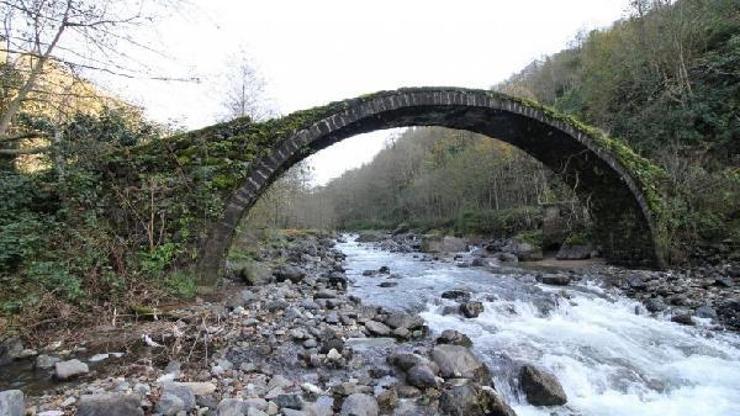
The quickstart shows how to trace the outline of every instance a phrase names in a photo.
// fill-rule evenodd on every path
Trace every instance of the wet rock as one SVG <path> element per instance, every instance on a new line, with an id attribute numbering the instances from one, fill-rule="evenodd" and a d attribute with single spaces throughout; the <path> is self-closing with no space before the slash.
<path id="1" fill-rule="evenodd" d="M 374 270 L 364 270 L 361 275 L 367 277 L 372 276 L 376 274 L 376 271 Z"/>
<path id="2" fill-rule="evenodd" d="M 692 319 L 691 314 L 688 313 L 684 311 L 673 314 L 671 317 L 671 321 L 677 323 L 684 325 L 694 325 L 694 321 Z"/>
<path id="3" fill-rule="evenodd" d="M 442 293 L 441 298 L 453 300 L 459 302 L 466 302 L 470 300 L 471 296 L 470 292 L 458 289 L 449 290 Z"/>
<path id="4" fill-rule="evenodd" d="M 705 319 L 710 319 L 717 320 L 718 316 L 714 308 L 708 305 L 703 305 L 695 310 L 694 316 Z"/>
<path id="5" fill-rule="evenodd" d="M 451 329 L 447 329 L 449 330 L 444 330 L 436 340 L 436 344 L 448 344 L 457 345 L 469 348 L 472 347 L 472 342 L 470 338 L 466 335 L 458 331 Z"/>
<path id="6" fill-rule="evenodd" d="M 569 276 L 562 274 L 545 274 L 538 279 L 545 284 L 551 285 L 564 286 L 569 284 L 571 280 Z"/>
<path id="7" fill-rule="evenodd" d="M 477 301 L 470 301 L 460 305 L 460 312 L 467 318 L 475 318 L 479 316 L 483 312 L 484 308 L 482 303 Z"/>
<path id="8" fill-rule="evenodd" d="M 416 329 L 422 327 L 424 324 L 424 320 L 419 315 L 398 311 L 394 311 L 389 314 L 384 321 L 385 324 L 394 329 L 399 328 L 406 328 L 410 330 Z"/>
<path id="9" fill-rule="evenodd" d="M 340 413 L 341 416 L 375 416 L 379 415 L 379 407 L 375 398 L 367 394 L 355 393 L 348 396 L 343 402 Z"/>
<path id="10" fill-rule="evenodd" d="M 384 288 L 388 288 L 398 286 L 398 282 L 394 282 L 387 281 L 383 282 L 382 281 L 379 285 L 378 283 L 378 287 Z"/>
<path id="11" fill-rule="evenodd" d="M 459 345 L 441 344 L 434 347 L 431 354 L 432 361 L 439 367 L 440 375 L 446 379 L 453 378 L 467 378 L 486 385 L 490 383 L 490 373 L 487 367 L 468 349 Z"/>
<path id="12" fill-rule="evenodd" d="M 378 270 L 378 273 L 381 274 L 390 274 L 390 269 L 389 267 L 384 265 L 385 266 L 381 266 Z"/>
<path id="13" fill-rule="evenodd" d="M 717 277 L 714 281 L 714 285 L 727 288 L 732 287 L 734 284 L 733 280 L 729 277 L 725 276 L 720 276 L 722 277 Z"/>
<path id="14" fill-rule="evenodd" d="M 406 352 L 399 352 L 392 353 L 388 358 L 388 362 L 392 365 L 400 369 L 405 372 L 409 371 L 413 367 L 421 364 L 433 369 L 435 375 L 438 371 L 438 367 L 428 359 L 418 354 Z"/>
<path id="15" fill-rule="evenodd" d="M 288 280 L 293 283 L 297 283 L 301 281 L 306 275 L 304 270 L 296 266 L 290 265 L 284 265 L 279 267 L 273 271 L 273 275 L 277 282 L 282 282 Z"/>
<path id="16" fill-rule="evenodd" d="M 424 389 L 437 387 L 437 380 L 433 371 L 427 366 L 423 364 L 417 364 L 408 370 L 407 375 L 407 382 L 411 385 L 421 389 Z"/>
<path id="17" fill-rule="evenodd" d="M 562 405 L 567 402 L 567 397 L 560 383 L 554 375 L 531 365 L 524 365 L 520 371 L 519 375 L 520 387 L 524 392 L 529 403 L 538 406 L 547 406 Z"/>
<path id="18" fill-rule="evenodd" d="M 0 392 L 0 415 L 7 416 L 25 416 L 25 401 L 23 392 L 19 390 L 9 390 Z"/>
<path id="19" fill-rule="evenodd" d="M 519 259 L 517 256 L 511 253 L 502 252 L 498 252 L 493 255 L 493 257 L 497 260 L 501 262 L 508 263 L 518 263 Z"/>
<path id="20" fill-rule="evenodd" d="M 10 337 L 0 342 L 0 365 L 3 365 L 13 361 L 21 357 L 24 351 L 24 347 L 20 338 L 16 337 Z"/>
<path id="21" fill-rule="evenodd" d="M 76 359 L 66 361 L 54 363 L 55 370 L 54 375 L 56 379 L 62 381 L 66 380 L 85 374 L 89 373 L 89 367 L 84 363 Z"/>
<path id="22" fill-rule="evenodd" d="M 382 337 L 387 336 L 391 333 L 391 329 L 383 323 L 371 320 L 364 323 L 366 328 L 371 334 Z"/>
<path id="23" fill-rule="evenodd" d="M 659 298 L 651 298 L 644 301 L 644 305 L 647 310 L 652 313 L 660 312 L 664 311 L 667 307 L 663 301 Z"/>
<path id="24" fill-rule="evenodd" d="M 489 387 L 482 387 L 474 383 L 463 383 L 446 388 L 442 393 L 439 400 L 439 406 L 442 414 L 453 416 L 516 416 L 516 414 L 498 395 L 494 390 Z"/>
<path id="25" fill-rule="evenodd" d="M 647 286 L 645 281 L 642 277 L 638 276 L 630 276 L 627 280 L 627 284 L 631 289 L 638 290 L 644 290 Z"/>
<path id="26" fill-rule="evenodd" d="M 110 393 L 112 394 L 99 394 L 88 396 L 82 396 L 79 401 L 77 411 L 77 416 L 143 416 L 144 413 L 141 407 L 140 400 L 138 396 L 130 394 Z"/>

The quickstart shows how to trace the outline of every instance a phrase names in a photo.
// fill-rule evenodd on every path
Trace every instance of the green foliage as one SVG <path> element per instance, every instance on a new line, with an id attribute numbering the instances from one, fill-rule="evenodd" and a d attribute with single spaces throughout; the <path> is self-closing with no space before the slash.
<path id="1" fill-rule="evenodd" d="M 194 274 L 184 271 L 176 271 L 168 274 L 164 281 L 164 286 L 170 294 L 176 297 L 189 299 L 195 297 L 197 288 L 197 279 Z"/>
<path id="2" fill-rule="evenodd" d="M 39 285 L 45 290 L 53 293 L 58 292 L 64 298 L 69 301 L 76 301 L 81 299 L 85 294 L 80 279 L 69 272 L 67 265 L 61 262 L 53 261 L 39 261 L 30 263 L 27 273 L 27 277 L 30 281 Z"/>
<path id="3" fill-rule="evenodd" d="M 530 230 L 519 233 L 514 238 L 520 241 L 528 243 L 536 247 L 543 247 L 543 234 L 542 230 L 538 229 L 536 230 Z"/>
<path id="4" fill-rule="evenodd" d="M 481 211 L 473 210 L 466 210 L 461 213 L 455 224 L 455 230 L 460 233 L 467 234 L 482 234 L 497 237 L 506 237 L 514 235 L 524 231 L 539 228 L 542 223 L 542 213 L 540 207 L 529 207 L 525 206 L 501 210 L 485 210 Z"/>
<path id="5" fill-rule="evenodd" d="M 165 271 L 172 261 L 181 251 L 181 247 L 177 244 L 169 242 L 140 253 L 142 271 L 151 275 L 158 275 Z"/>

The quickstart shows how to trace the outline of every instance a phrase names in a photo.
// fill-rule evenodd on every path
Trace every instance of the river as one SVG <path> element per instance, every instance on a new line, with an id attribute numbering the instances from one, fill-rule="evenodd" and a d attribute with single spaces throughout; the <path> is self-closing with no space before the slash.
<path id="1" fill-rule="evenodd" d="M 480 268 L 459 267 L 452 262 L 419 260 L 419 255 L 392 253 L 349 240 L 337 245 L 346 255 L 347 275 L 355 281 L 349 292 L 362 298 L 364 303 L 421 313 L 434 334 L 446 329 L 456 329 L 473 339 L 474 349 L 492 370 L 495 386 L 520 416 L 537 415 L 583 415 L 740 416 L 740 336 L 709 329 L 702 325 L 693 327 L 681 325 L 662 317 L 652 318 L 640 303 L 584 279 L 581 283 L 561 288 L 536 283 L 534 270 L 511 268 L 494 273 Z M 531 362 L 557 375 L 568 397 L 568 403 L 560 409 L 534 407 L 526 403 L 514 380 L 518 364 Z M 467 319 L 455 314 L 442 315 L 442 308 L 455 303 L 441 298 L 440 293 L 450 289 L 464 289 L 473 293 L 473 299 L 482 301 L 486 310 L 477 318 Z M 384 278 L 363 276 L 362 271 L 388 265 L 398 286 L 387 288 L 377 287 Z"/>

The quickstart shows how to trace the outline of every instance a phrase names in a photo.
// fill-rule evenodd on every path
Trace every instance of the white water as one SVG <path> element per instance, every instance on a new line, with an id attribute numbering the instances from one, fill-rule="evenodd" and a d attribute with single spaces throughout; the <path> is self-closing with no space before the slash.
<path id="1" fill-rule="evenodd" d="M 347 254 L 348 274 L 356 281 L 351 291 L 368 303 L 398 309 L 419 310 L 434 333 L 452 328 L 464 333 L 473 340 L 474 349 L 492 370 L 496 387 L 520 416 L 560 414 L 587 415 L 740 416 L 740 337 L 699 327 L 688 327 L 648 316 L 640 304 L 625 297 L 609 294 L 594 285 L 569 287 L 564 290 L 534 283 L 532 274 L 521 269 L 495 275 L 478 268 L 458 268 L 453 264 L 437 262 L 422 262 L 410 255 L 378 251 L 349 241 L 338 246 Z M 568 397 L 567 406 L 550 408 L 529 406 L 520 396 L 515 383 L 516 363 L 531 362 L 554 373 L 561 382 Z M 442 291 L 461 287 L 471 291 L 475 299 L 484 301 L 485 311 L 476 319 L 465 319 L 455 315 L 442 316 L 439 312 L 444 304 L 454 304 L 439 298 Z M 390 288 L 376 287 L 384 278 L 360 276 L 363 270 L 377 268 L 388 265 L 392 272 L 402 275 L 398 286 Z M 544 311 L 538 305 L 553 304 L 552 310 Z"/>

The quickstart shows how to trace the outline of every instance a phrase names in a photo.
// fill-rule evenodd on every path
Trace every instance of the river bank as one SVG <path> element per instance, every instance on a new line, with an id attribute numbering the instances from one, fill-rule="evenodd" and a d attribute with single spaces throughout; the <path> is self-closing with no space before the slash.
<path id="1" fill-rule="evenodd" d="M 537 319 L 557 319 L 558 311 L 572 302 L 589 303 L 568 290 L 595 272 L 579 270 L 557 272 L 489 264 L 492 257 L 473 251 L 447 256 L 413 253 L 390 257 L 388 251 L 356 243 L 320 234 L 288 234 L 257 249 L 249 263 L 232 267 L 232 277 L 218 293 L 185 306 L 163 310 L 150 321 L 121 325 L 122 338 L 100 328 L 75 344 L 39 346 L 34 352 L 15 345 L 16 355 L 28 357 L 15 362 L 36 365 L 29 379 L 27 367 L 13 380 L 4 372 L 1 390 L 20 387 L 28 395 L 22 407 L 46 416 L 76 414 L 279 414 L 291 415 L 370 414 L 537 414 L 542 404 L 553 405 L 559 414 L 579 414 L 578 409 L 559 405 L 566 399 L 582 406 L 580 398 L 564 391 L 548 363 L 535 356 L 523 356 L 504 366 L 490 357 L 502 354 L 491 351 L 490 336 L 478 326 L 528 316 L 515 301 L 507 304 L 507 291 L 538 306 Z M 675 336 L 677 325 L 664 315 L 666 324 L 655 324 L 656 334 Z M 717 332 L 710 319 L 690 318 L 710 338 Z M 625 278 L 601 265 L 591 265 L 619 281 Z M 630 313 L 646 321 L 647 308 L 635 309 Z M 474 285 L 487 279 L 496 283 L 495 290 Z M 410 268 L 427 267 L 431 275 L 417 275 Z M 505 316 L 491 315 L 499 308 L 514 308 Z M 51 374 L 61 375 L 70 381 L 51 381 Z M 544 282 L 553 290 L 547 293 L 536 287 Z M 516 350 L 529 351 L 532 346 L 520 345 Z M 18 396 L 0 399 L 17 403 Z M 101 338 L 110 338 L 109 343 L 92 342 Z M 566 389 L 573 389 L 566 374 Z"/>

